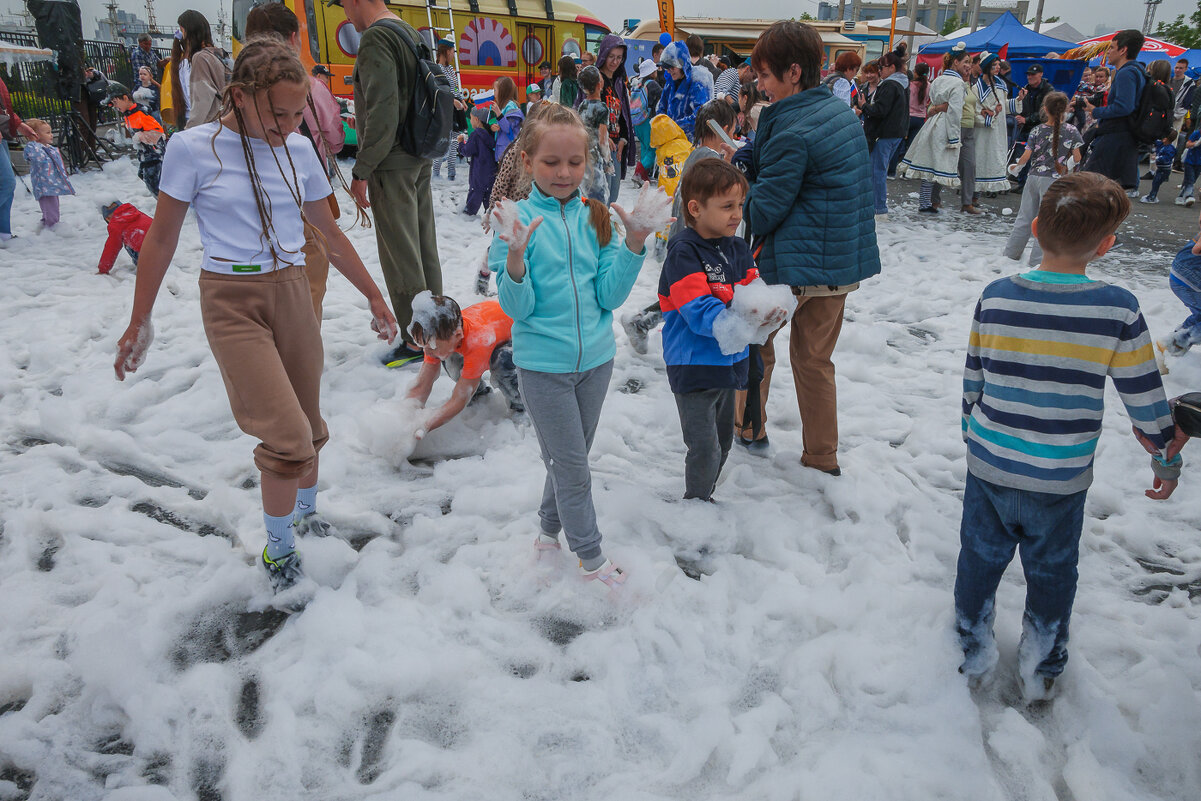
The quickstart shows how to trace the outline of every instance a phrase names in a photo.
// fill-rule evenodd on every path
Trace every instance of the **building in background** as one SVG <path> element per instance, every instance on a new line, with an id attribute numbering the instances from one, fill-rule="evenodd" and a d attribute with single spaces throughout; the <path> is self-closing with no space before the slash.
<path id="1" fill-rule="evenodd" d="M 954 16 L 960 24 L 968 22 L 972 4 L 971 0 L 956 0 L 946 3 L 935 0 L 918 0 L 915 21 L 940 32 L 947 21 Z M 856 21 L 892 18 L 892 2 L 866 2 L 862 0 L 846 0 L 843 6 L 844 20 Z M 996 4 L 981 4 L 977 28 L 988 26 L 1008 10 L 1023 21 L 1030 18 L 1030 0 L 1016 0 L 1016 2 Z M 839 3 L 822 0 L 818 5 L 817 19 L 822 21 L 837 20 Z M 907 0 L 899 0 L 898 14 L 907 14 Z"/>

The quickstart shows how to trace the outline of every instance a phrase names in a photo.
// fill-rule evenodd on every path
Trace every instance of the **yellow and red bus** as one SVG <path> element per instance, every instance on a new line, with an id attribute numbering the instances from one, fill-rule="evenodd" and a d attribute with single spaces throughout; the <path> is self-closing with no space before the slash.
<path id="1" fill-rule="evenodd" d="M 522 99 L 526 85 L 539 80 L 539 64 L 549 61 L 553 66 L 563 54 L 578 56 L 586 49 L 595 53 L 602 38 L 611 30 L 584 7 L 561 0 L 450 0 L 462 88 L 473 94 L 489 90 L 496 79 L 506 74 L 517 83 Z M 302 58 L 307 70 L 320 63 L 332 71 L 331 88 L 339 96 L 352 95 L 352 71 L 360 37 L 339 6 L 328 6 L 321 0 L 282 0 L 299 17 Z M 451 21 L 445 0 L 440 5 L 419 3 L 389 3 L 388 8 L 424 34 L 432 47 L 438 40 L 450 38 Z M 233 0 L 233 32 L 236 50 L 250 9 L 273 0 Z"/>

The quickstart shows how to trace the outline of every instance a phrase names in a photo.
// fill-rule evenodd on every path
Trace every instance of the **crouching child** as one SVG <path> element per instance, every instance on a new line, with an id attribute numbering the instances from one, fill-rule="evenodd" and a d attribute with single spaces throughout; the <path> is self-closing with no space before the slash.
<path id="1" fill-rule="evenodd" d="M 998 657 L 993 632 L 996 590 L 1016 548 L 1020 556 L 1027 586 L 1018 664 L 1022 695 L 1027 701 L 1048 700 L 1066 664 L 1069 624 L 1078 578 L 1077 567 L 1087 491 L 1091 483 L 1094 454 L 1102 429 L 1106 377 L 1111 378 L 1141 441 L 1151 453 L 1155 488 L 1147 496 L 1165 500 L 1175 488 L 1182 460 L 1170 448 L 1176 432 L 1138 300 L 1127 290 L 1085 276 L 1087 263 L 1105 254 L 1115 243 L 1114 232 L 1130 211 L 1130 201 L 1116 182 L 1086 171 L 1059 178 L 1046 189 L 1031 227 L 1045 255 L 1039 269 L 995 281 L 983 291 L 973 317 L 963 382 L 962 423 L 968 466 L 960 534 L 961 542 L 954 593 L 957 632 L 965 659 L 959 669 L 975 687 L 991 679 Z"/>
<path id="2" fill-rule="evenodd" d="M 664 320 L 663 350 L 670 387 L 675 397 L 687 452 L 685 460 L 685 499 L 710 500 L 732 444 L 735 419 L 735 390 L 746 388 L 749 363 L 748 339 L 725 335 L 731 317 L 737 314 L 730 306 L 737 286 L 748 284 L 759 276 L 746 240 L 736 237 L 748 184 L 741 171 L 720 159 L 707 159 L 693 164 L 684 174 L 678 193 L 685 227 L 671 239 L 661 273 L 658 292 Z M 766 325 L 771 331 L 783 323 L 788 313 L 783 309 L 769 309 L 760 319 L 746 321 L 753 332 Z"/>
<path id="3" fill-rule="evenodd" d="M 434 296 L 427 290 L 413 300 L 413 320 L 409 329 L 413 342 L 425 352 L 423 364 L 407 397 L 417 401 L 423 409 L 442 369 L 456 382 L 450 398 L 422 424 L 417 433 L 418 439 L 454 418 L 475 398 L 491 391 L 481 381 L 485 373 L 489 373 L 490 383 L 498 389 L 514 412 L 524 412 L 518 385 L 516 367 L 513 360 L 511 331 L 513 323 L 495 300 L 483 301 L 461 310 L 454 300 L 445 296 Z"/>
<path id="4" fill-rule="evenodd" d="M 108 236 L 99 262 L 98 274 L 109 274 L 122 247 L 130 256 L 136 268 L 146 233 L 153 220 L 130 204 L 114 201 L 101 208 L 102 217 L 107 224 Z"/>

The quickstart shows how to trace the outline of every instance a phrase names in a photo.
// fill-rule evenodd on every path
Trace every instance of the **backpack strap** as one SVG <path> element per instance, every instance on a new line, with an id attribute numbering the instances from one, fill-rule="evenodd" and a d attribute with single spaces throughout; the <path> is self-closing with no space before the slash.
<path id="1" fill-rule="evenodd" d="M 409 48 L 417 60 L 418 64 L 423 60 L 428 60 L 428 56 L 423 56 L 418 50 L 416 45 L 408 34 L 404 26 L 397 20 L 389 18 L 383 18 L 373 23 L 371 27 L 380 26 L 386 27 L 396 33 Z"/>

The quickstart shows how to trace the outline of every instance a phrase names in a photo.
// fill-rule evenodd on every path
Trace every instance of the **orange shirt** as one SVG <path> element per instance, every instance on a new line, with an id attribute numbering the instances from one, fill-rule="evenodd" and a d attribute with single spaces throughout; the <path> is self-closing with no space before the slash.
<path id="1" fill-rule="evenodd" d="M 463 356 L 463 367 L 461 378 L 469 380 L 478 380 L 489 370 L 492 353 L 497 346 L 510 341 L 513 322 L 502 310 L 498 300 L 487 300 L 462 309 L 463 340 L 454 352 Z M 440 361 L 427 354 L 423 360 L 427 363 L 436 363 Z"/>

